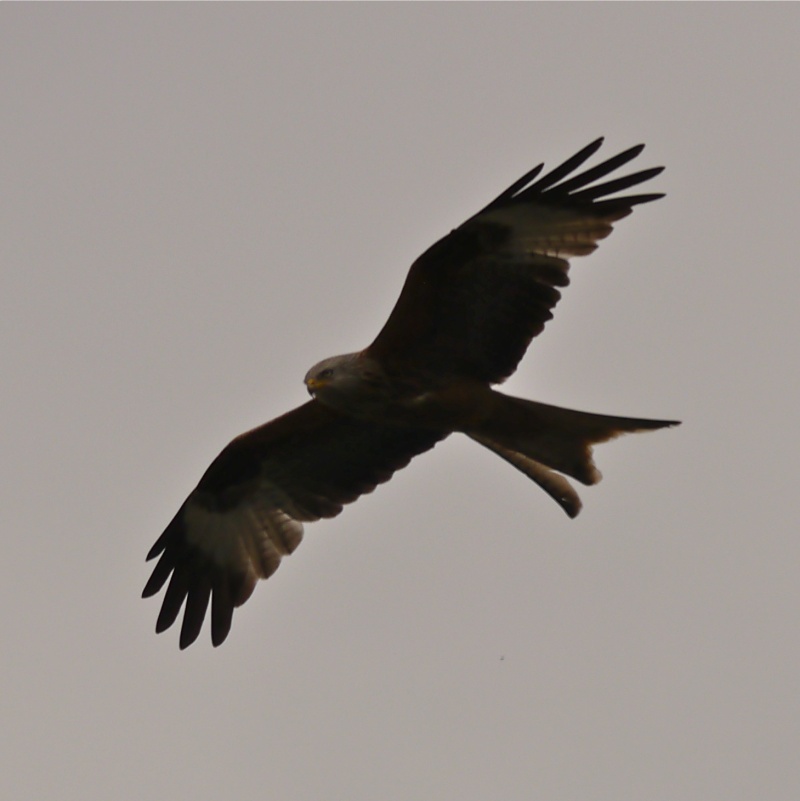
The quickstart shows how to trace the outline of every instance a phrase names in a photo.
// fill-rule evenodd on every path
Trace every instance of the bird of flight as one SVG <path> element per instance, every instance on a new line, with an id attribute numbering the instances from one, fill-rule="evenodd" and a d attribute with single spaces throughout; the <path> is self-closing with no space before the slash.
<path id="1" fill-rule="evenodd" d="M 309 370 L 304 379 L 311 401 L 233 440 L 215 459 L 146 557 L 160 557 L 142 595 L 153 596 L 169 581 L 155 631 L 170 628 L 186 602 L 179 642 L 182 649 L 196 640 L 211 601 L 211 642 L 219 646 L 229 634 L 234 608 L 248 600 L 258 580 L 269 577 L 302 540 L 303 522 L 332 517 L 449 435 L 459 431 L 489 449 L 533 480 L 573 518 L 581 509 L 580 499 L 565 475 L 590 486 L 601 479 L 592 459 L 592 446 L 628 432 L 652 430 L 677 424 L 673 421 L 628 418 L 580 412 L 502 394 L 491 387 L 512 375 L 532 339 L 542 331 L 568 282 L 568 257 L 588 255 L 635 206 L 663 197 L 653 193 L 610 197 L 657 176 L 662 166 L 596 183 L 638 156 L 644 145 L 633 147 L 578 174 L 572 174 L 602 146 L 600 138 L 542 177 L 542 164 L 520 178 L 483 209 L 432 246 L 413 263 L 393 311 L 375 340 L 363 351 L 325 359 Z"/>

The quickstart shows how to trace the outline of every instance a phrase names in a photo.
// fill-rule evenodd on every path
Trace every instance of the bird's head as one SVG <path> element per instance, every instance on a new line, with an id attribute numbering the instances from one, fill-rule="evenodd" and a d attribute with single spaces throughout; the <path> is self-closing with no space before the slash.
<path id="1" fill-rule="evenodd" d="M 353 364 L 355 353 L 339 356 L 329 357 L 314 365 L 306 374 L 304 382 L 310 394 L 314 396 L 338 389 L 341 390 L 344 386 L 358 377 Z"/>
<path id="2" fill-rule="evenodd" d="M 312 367 L 305 376 L 304 382 L 308 391 L 314 398 L 327 405 L 349 414 L 358 415 L 381 402 L 385 395 L 384 390 L 385 382 L 382 370 L 362 352 L 326 358 Z"/>

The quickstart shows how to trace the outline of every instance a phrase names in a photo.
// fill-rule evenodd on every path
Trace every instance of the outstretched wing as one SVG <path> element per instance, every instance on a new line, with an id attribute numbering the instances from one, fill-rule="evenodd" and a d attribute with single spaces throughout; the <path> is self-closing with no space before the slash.
<path id="1" fill-rule="evenodd" d="M 640 154 L 644 145 L 633 147 L 577 175 L 568 177 L 602 146 L 600 138 L 541 178 L 542 164 L 525 175 L 474 216 L 431 247 L 412 265 L 399 299 L 388 320 L 368 352 L 386 366 L 441 375 L 457 375 L 497 384 L 512 374 L 533 338 L 542 331 L 568 282 L 566 257 L 590 254 L 612 230 L 612 223 L 630 214 L 633 206 L 661 198 L 663 194 L 644 194 L 615 197 L 608 196 L 648 180 L 662 171 L 662 166 L 595 184 Z"/>
<path id="2" fill-rule="evenodd" d="M 283 556 L 293 552 L 303 537 L 302 522 L 335 516 L 348 504 L 387 480 L 414 457 L 448 435 L 444 432 L 384 425 L 347 418 L 313 400 L 278 418 L 235 439 L 220 453 L 146 557 L 150 560 L 161 555 L 143 592 L 143 597 L 153 596 L 170 579 L 155 629 L 158 633 L 172 626 L 186 601 L 179 646 L 184 649 L 197 638 L 211 600 L 211 641 L 218 646 L 229 633 L 234 608 L 248 600 L 259 578 L 266 578 L 276 570 Z"/>

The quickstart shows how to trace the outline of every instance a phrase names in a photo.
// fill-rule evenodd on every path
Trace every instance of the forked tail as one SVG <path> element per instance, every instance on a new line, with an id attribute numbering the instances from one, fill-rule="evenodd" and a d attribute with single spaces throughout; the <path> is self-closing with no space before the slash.
<path id="1" fill-rule="evenodd" d="M 581 502 L 574 489 L 561 473 L 572 477 L 584 484 L 590 485 L 598 482 L 601 476 L 592 459 L 592 445 L 607 441 L 625 433 L 653 430 L 676 425 L 678 421 L 653 420 L 612 416 L 577 411 L 513 397 L 493 391 L 494 410 L 491 416 L 474 429 L 466 432 L 473 439 L 493 451 L 532 479 L 559 503 L 570 517 L 575 517 L 581 509 Z"/>

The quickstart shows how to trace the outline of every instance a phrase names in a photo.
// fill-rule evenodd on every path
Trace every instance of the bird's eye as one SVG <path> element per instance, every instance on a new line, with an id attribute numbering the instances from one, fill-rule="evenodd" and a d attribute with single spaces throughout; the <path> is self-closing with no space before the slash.
<path id="1" fill-rule="evenodd" d="M 333 373 L 333 369 L 327 368 L 319 372 L 316 379 L 328 379 L 332 377 Z"/>

